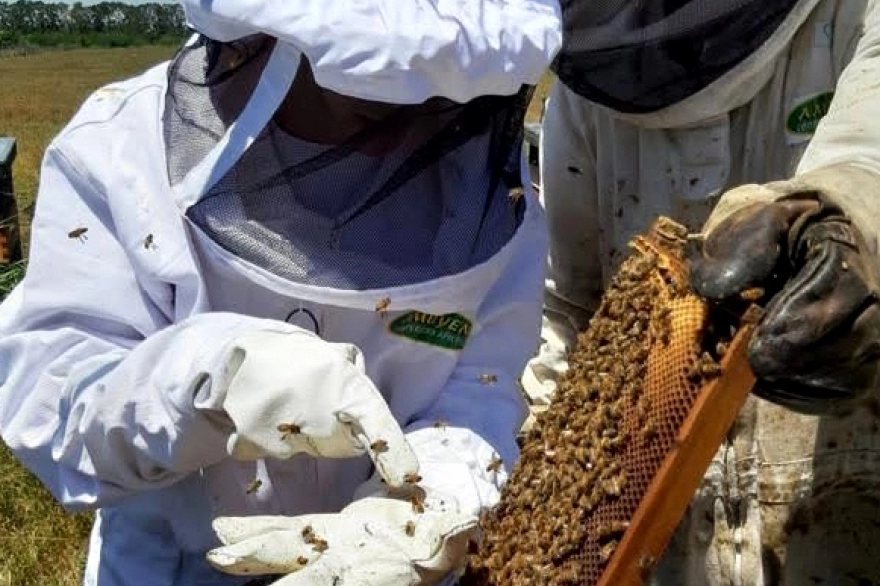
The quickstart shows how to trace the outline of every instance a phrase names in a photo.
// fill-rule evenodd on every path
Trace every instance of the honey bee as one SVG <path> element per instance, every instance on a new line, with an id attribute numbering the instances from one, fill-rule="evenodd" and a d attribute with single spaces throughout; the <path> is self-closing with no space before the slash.
<path id="1" fill-rule="evenodd" d="M 154 237 L 155 236 L 151 233 L 144 238 L 143 244 L 144 248 L 148 250 L 155 247 Z"/>
<path id="2" fill-rule="evenodd" d="M 246 494 L 249 495 L 256 493 L 262 485 L 262 481 L 259 479 L 255 479 L 249 484 L 246 490 Z"/>
<path id="3" fill-rule="evenodd" d="M 718 376 L 721 372 L 721 368 L 719 364 L 713 360 L 708 353 L 704 353 L 699 363 L 699 371 L 701 375 L 708 378 Z"/>
<path id="4" fill-rule="evenodd" d="M 606 495 L 613 497 L 619 497 L 626 485 L 626 481 L 624 476 L 618 476 L 606 480 L 602 482 L 602 488 Z"/>
<path id="5" fill-rule="evenodd" d="M 299 556 L 297 559 L 297 563 L 302 566 L 304 566 L 308 564 L 309 560 L 304 556 Z"/>
<path id="6" fill-rule="evenodd" d="M 686 379 L 691 383 L 700 383 L 702 378 L 701 368 L 699 364 L 694 364 L 689 366 L 685 374 Z"/>
<path id="7" fill-rule="evenodd" d="M 611 541 L 603 546 L 600 550 L 599 555 L 601 562 L 604 563 L 610 560 L 617 546 L 617 542 Z"/>
<path id="8" fill-rule="evenodd" d="M 80 227 L 68 232 L 68 237 L 71 239 L 75 239 L 81 242 L 85 242 L 88 239 L 86 235 L 88 231 L 88 227 Z"/>
<path id="9" fill-rule="evenodd" d="M 311 525 L 306 525 L 301 531 L 301 535 L 306 543 L 312 543 L 315 539 L 315 534 L 313 529 Z"/>
<path id="10" fill-rule="evenodd" d="M 440 419 L 435 422 L 433 426 L 438 429 L 445 430 L 448 424 L 447 420 L 441 419 Z"/>
<path id="11" fill-rule="evenodd" d="M 649 555 L 643 555 L 639 561 L 639 569 L 643 579 L 647 579 L 654 567 L 656 560 L 653 556 Z"/>
<path id="12" fill-rule="evenodd" d="M 383 318 L 386 316 L 388 308 L 391 303 L 390 297 L 385 297 L 376 303 L 375 311 L 379 313 Z"/>
<path id="13" fill-rule="evenodd" d="M 425 512 L 424 501 L 424 497 L 420 495 L 412 495 L 409 500 L 412 505 L 414 511 L 420 514 Z"/>
<path id="14" fill-rule="evenodd" d="M 487 385 L 496 383 L 498 380 L 497 375 L 490 373 L 480 374 L 480 380 L 481 384 Z"/>
<path id="15" fill-rule="evenodd" d="M 524 188 L 521 186 L 517 186 L 519 187 L 514 187 L 510 189 L 507 196 L 509 200 L 513 203 L 517 203 L 524 196 L 525 192 Z"/>
<path id="16" fill-rule="evenodd" d="M 327 541 L 323 539 L 319 538 L 315 538 L 311 543 L 315 551 L 319 552 L 323 552 L 327 550 L 329 546 Z"/>
<path id="17" fill-rule="evenodd" d="M 414 536 L 416 526 L 414 522 L 410 520 L 405 525 L 405 534 L 411 537 Z"/>
<path id="18" fill-rule="evenodd" d="M 756 325 L 763 317 L 764 311 L 759 305 L 751 305 L 743 314 L 741 320 L 742 325 Z"/>
<path id="19" fill-rule="evenodd" d="M 499 472 L 503 463 L 502 459 L 496 455 L 493 458 L 489 464 L 486 469 L 487 472 L 495 472 L 495 473 Z"/>
<path id="20" fill-rule="evenodd" d="M 601 540 L 610 536 L 619 535 L 626 531 L 631 523 L 625 521 L 613 521 L 598 527 L 598 533 Z"/>
<path id="21" fill-rule="evenodd" d="M 407 473 L 404 477 L 404 481 L 409 484 L 416 484 L 423 480 L 421 476 L 415 473 Z"/>
<path id="22" fill-rule="evenodd" d="M 292 435 L 296 435 L 301 433 L 301 429 L 299 425 L 291 423 L 282 423 L 277 426 L 277 430 L 282 433 L 282 440 L 286 440 Z"/>
<path id="23" fill-rule="evenodd" d="M 383 453 L 388 451 L 388 444 L 386 440 L 380 439 L 373 442 L 370 446 L 371 450 L 376 453 Z"/>
<path id="24" fill-rule="evenodd" d="M 742 291 L 739 295 L 741 299 L 745 301 L 752 302 L 756 301 L 762 298 L 765 294 L 765 290 L 760 287 L 754 287 Z"/>
<path id="25" fill-rule="evenodd" d="M 658 431 L 656 427 L 653 422 L 647 421 L 643 427 L 642 426 L 641 434 L 644 441 L 650 441 L 658 435 Z"/>

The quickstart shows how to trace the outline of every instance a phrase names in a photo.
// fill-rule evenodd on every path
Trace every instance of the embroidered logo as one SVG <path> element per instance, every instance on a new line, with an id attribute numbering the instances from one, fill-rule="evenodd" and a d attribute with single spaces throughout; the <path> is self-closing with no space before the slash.
<path id="1" fill-rule="evenodd" d="M 389 325 L 389 330 L 395 334 L 419 342 L 451 350 L 459 350 L 463 349 L 472 331 L 472 322 L 461 314 L 455 313 L 440 315 L 434 315 L 416 311 L 412 311 L 396 318 Z"/>
<path id="2" fill-rule="evenodd" d="M 820 121 L 827 113 L 830 107 L 835 92 L 824 92 L 799 101 L 788 114 L 786 121 L 786 129 L 792 134 L 801 136 L 808 135 L 812 135 L 815 131 Z"/>

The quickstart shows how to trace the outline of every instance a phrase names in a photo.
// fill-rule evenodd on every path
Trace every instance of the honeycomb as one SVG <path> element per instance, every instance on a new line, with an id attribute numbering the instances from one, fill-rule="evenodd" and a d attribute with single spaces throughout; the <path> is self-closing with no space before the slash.
<path id="1" fill-rule="evenodd" d="M 631 244 L 633 251 L 612 279 L 597 310 L 569 357 L 569 369 L 559 384 L 555 401 L 522 439 L 522 455 L 513 468 L 498 504 L 481 518 L 482 538 L 460 581 L 463 586 L 597 585 L 629 586 L 643 583 L 662 553 L 722 438 L 753 384 L 743 352 L 741 316 L 710 306 L 689 290 L 684 255 L 687 230 L 667 218 L 660 218 L 646 235 L 638 236 Z M 731 370 L 734 389 L 713 388 Z"/>

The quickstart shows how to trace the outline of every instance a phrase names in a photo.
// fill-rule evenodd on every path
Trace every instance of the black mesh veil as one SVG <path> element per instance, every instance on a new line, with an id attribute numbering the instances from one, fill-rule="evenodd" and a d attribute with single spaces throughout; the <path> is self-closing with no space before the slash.
<path id="1" fill-rule="evenodd" d="M 573 91 L 590 100 L 624 113 L 643 113 L 656 111 L 693 95 L 739 64 L 765 42 L 800 0 L 561 0 L 564 24 L 563 46 L 553 66 L 560 80 Z"/>
<path id="2" fill-rule="evenodd" d="M 359 289 L 398 286 L 463 271 L 491 257 L 510 239 L 522 219 L 523 201 L 508 195 L 523 186 L 520 166 L 524 116 L 534 88 L 525 85 L 518 94 L 510 96 L 482 96 L 462 105 L 439 97 L 419 105 L 400 108 L 385 119 L 377 120 L 339 144 L 325 146 L 294 140 L 271 123 L 224 178 L 186 213 L 199 228 L 225 249 L 285 278 L 314 285 Z M 183 49 L 171 64 L 165 114 L 165 133 L 169 178 L 175 184 L 213 148 L 243 109 L 268 60 L 274 41 L 259 35 L 232 43 L 216 43 L 205 38 Z M 365 155 L 373 141 L 387 135 L 394 128 L 404 137 L 392 151 L 380 156 Z"/>

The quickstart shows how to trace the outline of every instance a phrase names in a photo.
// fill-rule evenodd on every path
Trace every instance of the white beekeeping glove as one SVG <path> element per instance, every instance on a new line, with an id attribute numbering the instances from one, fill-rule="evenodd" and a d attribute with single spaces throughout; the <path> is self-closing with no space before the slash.
<path id="1" fill-rule="evenodd" d="M 414 502 L 394 498 L 368 497 L 354 502 L 337 514 L 318 514 L 293 517 L 270 516 L 256 517 L 222 517 L 215 520 L 214 528 L 224 545 L 207 553 L 207 559 L 218 570 L 235 575 L 288 574 L 275 582 L 272 586 L 428 586 L 437 584 L 465 564 L 470 541 L 477 539 L 478 519 L 472 515 L 422 507 L 420 498 Z"/>
<path id="2" fill-rule="evenodd" d="M 317 457 L 340 458 L 357 456 L 367 452 L 375 463 L 377 470 L 390 486 L 402 486 L 408 476 L 418 472 L 418 462 L 401 429 L 384 399 L 364 371 L 364 361 L 360 350 L 352 344 L 327 343 L 305 329 L 288 333 L 262 332 L 244 335 L 234 341 L 223 353 L 225 379 L 196 395 L 196 406 L 201 409 L 225 411 L 235 428 L 228 441 L 228 453 L 236 459 L 251 460 L 269 457 L 283 459 L 304 452 Z"/>

